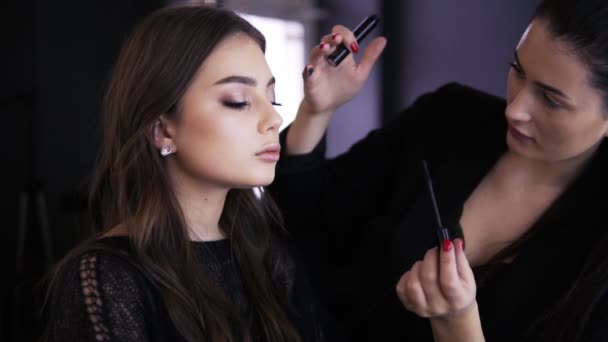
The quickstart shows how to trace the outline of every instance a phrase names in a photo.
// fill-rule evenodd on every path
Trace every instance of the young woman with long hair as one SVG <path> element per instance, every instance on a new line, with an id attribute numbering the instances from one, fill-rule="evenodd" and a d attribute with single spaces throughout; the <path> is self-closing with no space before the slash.
<path id="1" fill-rule="evenodd" d="M 280 215 L 267 194 L 254 194 L 253 187 L 268 185 L 273 179 L 280 149 L 278 129 L 283 121 L 275 109 L 275 80 L 264 58 L 265 40 L 258 30 L 233 12 L 209 7 L 173 7 L 156 11 L 139 24 L 123 46 L 113 71 L 104 102 L 103 139 L 91 190 L 89 205 L 97 235 L 69 253 L 54 271 L 47 303 L 48 324 L 45 335 L 50 341 L 244 341 L 288 341 L 319 340 L 322 334 L 306 279 L 287 250 Z"/>

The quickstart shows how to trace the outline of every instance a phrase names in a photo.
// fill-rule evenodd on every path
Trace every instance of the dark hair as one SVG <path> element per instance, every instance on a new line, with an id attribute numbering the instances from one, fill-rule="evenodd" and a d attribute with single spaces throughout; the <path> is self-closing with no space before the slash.
<path id="1" fill-rule="evenodd" d="M 538 5 L 533 17 L 547 20 L 549 30 L 553 37 L 563 41 L 571 48 L 571 51 L 587 65 L 590 85 L 603 93 L 604 109 L 608 110 L 608 5 L 605 0 L 544 0 Z"/>
<path id="2" fill-rule="evenodd" d="M 590 85 L 601 93 L 606 117 L 608 114 L 608 2 L 604 0 L 544 0 L 537 6 L 533 17 L 546 21 L 551 36 L 563 42 L 587 67 Z M 589 336 L 583 335 L 600 298 L 608 295 L 608 236 L 605 236 L 593 246 L 589 246 L 590 252 L 578 277 L 570 287 L 562 300 L 536 321 L 527 333 L 527 340 L 540 341 L 566 341 L 571 342 L 582 341 Z M 531 229 L 512 244 L 497 254 L 490 262 L 497 262 L 515 254 L 536 232 Z"/>
<path id="3" fill-rule="evenodd" d="M 250 333 L 244 320 L 239 318 L 238 310 L 206 274 L 197 270 L 183 214 L 169 182 L 164 161 L 152 142 L 152 127 L 161 114 L 179 116 L 181 100 L 201 65 L 220 42 L 235 34 L 244 34 L 258 43 L 261 49 L 265 51 L 265 40 L 259 31 L 233 12 L 204 6 L 162 8 L 148 16 L 134 30 L 121 49 L 104 101 L 104 129 L 102 146 L 96 167 L 90 195 L 90 207 L 95 229 L 99 235 L 120 224 L 126 225 L 138 264 L 155 283 L 172 322 L 183 337 L 189 341 L 236 341 L 230 326 L 239 321 L 246 338 Z M 232 247 L 252 309 L 257 315 L 268 341 L 300 341 L 296 330 L 286 317 L 285 296 L 276 279 L 287 272 L 287 260 L 283 253 L 271 248 L 275 235 L 273 229 L 283 226 L 279 212 L 267 194 L 257 199 L 251 189 L 233 189 L 228 192 L 219 226 L 232 241 Z M 82 252 L 76 249 L 64 261 Z"/>

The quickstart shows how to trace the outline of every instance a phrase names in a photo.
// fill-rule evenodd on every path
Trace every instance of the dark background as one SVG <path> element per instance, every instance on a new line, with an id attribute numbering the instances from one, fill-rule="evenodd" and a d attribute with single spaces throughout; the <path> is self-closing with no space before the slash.
<path id="1" fill-rule="evenodd" d="M 0 340 L 5 341 L 33 341 L 39 329 L 37 314 L 41 291 L 35 286 L 49 267 L 89 233 L 86 206 L 87 184 L 97 151 L 100 102 L 108 75 L 122 41 L 134 24 L 146 14 L 165 5 L 165 1 L 155 0 L 28 1 L 4 0 L 0 6 L 1 43 L 0 66 L 0 98 L 2 174 L 2 258 L 3 274 L 0 308 Z M 387 121 L 419 95 L 450 81 L 465 83 L 498 95 L 504 95 L 508 66 L 515 46 L 531 15 L 536 1 L 428 0 L 411 0 L 405 1 L 301 0 L 304 6 L 311 6 L 325 13 L 308 28 L 317 38 L 328 32 L 333 24 L 340 23 L 352 28 L 365 16 L 376 12 L 383 18 L 381 31 L 390 40 L 380 64 L 375 69 L 361 94 L 337 112 L 328 132 L 328 155 L 333 156 L 341 152 L 372 129 Z M 263 14 L 266 7 L 281 3 L 260 1 L 259 8 Z M 249 6 L 255 6 L 256 1 L 248 1 Z"/>

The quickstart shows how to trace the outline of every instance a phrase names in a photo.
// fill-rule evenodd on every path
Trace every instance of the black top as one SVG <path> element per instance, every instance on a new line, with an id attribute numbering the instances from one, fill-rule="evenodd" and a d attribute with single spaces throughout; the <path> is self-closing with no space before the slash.
<path id="1" fill-rule="evenodd" d="M 110 250 L 97 248 L 73 258 L 61 269 L 57 291 L 52 299 L 52 314 L 48 329 L 51 341 L 184 341 L 171 321 L 153 282 L 148 278 L 132 256 L 132 249 L 127 237 L 108 237 L 96 241 Z M 232 256 L 230 239 L 206 242 L 191 242 L 194 251 L 201 268 L 235 305 L 250 325 L 253 341 L 265 341 L 258 318 L 252 313 L 236 262 Z M 299 267 L 295 263 L 289 267 L 289 275 L 278 278 L 289 299 L 290 316 L 294 325 L 299 331 L 304 341 L 320 341 L 325 340 L 317 303 L 312 295 L 308 281 Z M 235 327 L 237 337 L 243 334 Z"/>
<path id="2" fill-rule="evenodd" d="M 426 185 L 421 161 L 428 160 L 444 224 L 454 229 L 454 234 L 463 234 L 458 225 L 464 202 L 489 170 L 506 150 L 505 100 L 456 84 L 450 84 L 421 97 L 390 124 L 372 132 L 344 154 L 332 160 L 324 159 L 324 140 L 309 155 L 283 156 L 278 165 L 277 177 L 270 189 L 285 215 L 287 226 L 297 240 L 311 270 L 314 284 L 322 294 L 323 299 L 349 339 L 360 341 L 432 341 L 429 322 L 405 310 L 394 291 L 400 276 L 436 244 L 435 232 L 436 222 Z M 550 313 L 579 275 L 583 264 L 597 242 L 606 235 L 606 214 L 608 207 L 605 191 L 608 187 L 608 146 L 603 142 L 588 167 L 534 224 L 532 237 L 522 246 L 512 263 L 500 266 L 482 266 L 474 269 L 478 287 L 477 298 L 484 332 L 488 341 L 521 341 L 539 319 Z M 586 341 L 604 341 L 608 335 L 608 298 L 602 298 L 592 316 L 585 332 Z"/>

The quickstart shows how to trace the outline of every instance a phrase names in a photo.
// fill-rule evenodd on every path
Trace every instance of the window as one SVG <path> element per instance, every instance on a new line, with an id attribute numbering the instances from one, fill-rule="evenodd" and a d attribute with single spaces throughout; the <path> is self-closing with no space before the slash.
<path id="1" fill-rule="evenodd" d="M 304 25 L 296 21 L 265 17 L 243 13 L 239 13 L 243 18 L 247 20 L 265 36 L 266 40 L 266 56 L 270 69 L 277 81 L 275 89 L 276 100 L 283 105 L 276 108 L 283 118 L 283 122 L 282 129 L 291 123 L 294 119 L 300 102 L 303 96 L 303 83 L 301 74 L 305 64 L 305 44 Z"/>

